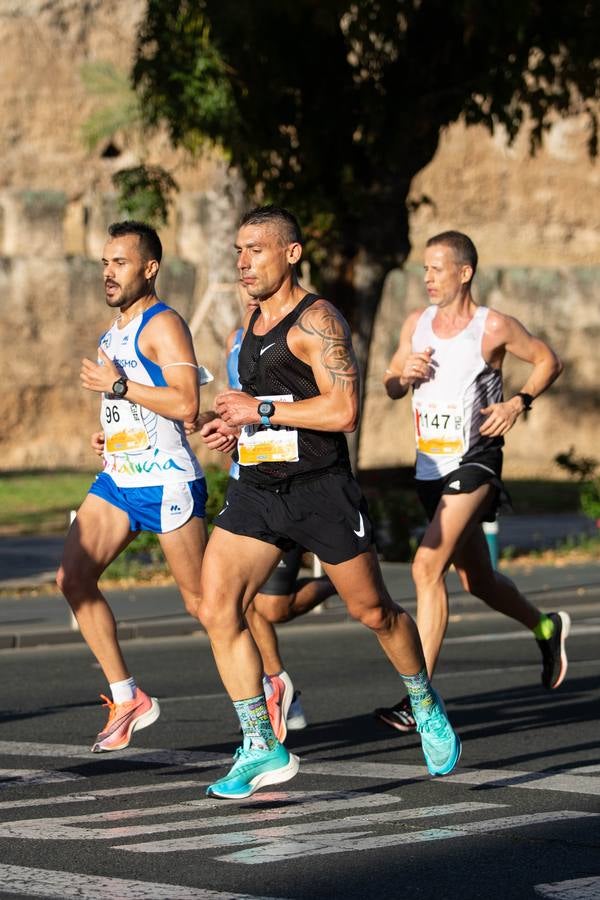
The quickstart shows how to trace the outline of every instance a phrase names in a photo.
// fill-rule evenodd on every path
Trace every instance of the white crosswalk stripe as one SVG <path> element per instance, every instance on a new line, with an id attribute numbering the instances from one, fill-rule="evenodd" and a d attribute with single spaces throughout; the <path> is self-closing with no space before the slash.
<path id="1" fill-rule="evenodd" d="M 85 898 L 101 898 L 105 900 L 236 900 L 276 900 L 276 898 L 265 896 L 261 898 L 252 895 L 193 888 L 180 885 L 88 875 L 43 869 L 0 864 L 0 881 L 3 891 L 12 896 L 42 897 L 46 900 L 85 900 Z"/>

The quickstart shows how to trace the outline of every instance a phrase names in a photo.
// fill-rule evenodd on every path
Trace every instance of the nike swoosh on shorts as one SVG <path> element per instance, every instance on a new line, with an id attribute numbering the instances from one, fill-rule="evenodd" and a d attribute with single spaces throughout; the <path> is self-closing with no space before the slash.
<path id="1" fill-rule="evenodd" d="M 363 518 L 361 513 L 359 513 L 359 528 L 358 530 L 354 530 L 354 532 L 359 538 L 364 536 L 365 534 L 365 530 L 364 525 Z"/>

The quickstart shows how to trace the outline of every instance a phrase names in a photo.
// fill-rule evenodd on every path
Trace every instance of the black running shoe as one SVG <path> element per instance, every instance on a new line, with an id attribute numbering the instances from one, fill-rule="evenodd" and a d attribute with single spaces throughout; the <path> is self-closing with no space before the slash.
<path id="1" fill-rule="evenodd" d="M 565 650 L 565 642 L 570 630 L 571 621 L 567 612 L 561 611 L 557 613 L 550 613 L 549 618 L 553 621 L 555 628 L 552 637 L 546 640 L 536 640 L 542 654 L 543 666 L 541 678 L 543 686 L 549 690 L 557 688 L 564 680 L 568 666 L 567 656 Z"/>
<path id="2" fill-rule="evenodd" d="M 379 719 L 391 727 L 399 731 L 406 733 L 411 733 L 416 732 L 416 723 L 408 696 L 406 696 L 401 701 L 391 708 L 379 708 L 375 710 L 374 716 Z"/>

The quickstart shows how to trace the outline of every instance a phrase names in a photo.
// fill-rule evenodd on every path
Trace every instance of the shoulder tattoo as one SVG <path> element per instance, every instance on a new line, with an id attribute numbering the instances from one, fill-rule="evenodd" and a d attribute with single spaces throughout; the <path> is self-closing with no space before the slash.
<path id="1" fill-rule="evenodd" d="M 358 381 L 358 368 L 352 345 L 350 328 L 339 312 L 331 307 L 315 309 L 311 307 L 301 315 L 296 324 L 306 334 L 317 337 L 321 344 L 321 361 L 323 366 L 328 372 L 332 383 L 351 393 L 357 391 Z"/>

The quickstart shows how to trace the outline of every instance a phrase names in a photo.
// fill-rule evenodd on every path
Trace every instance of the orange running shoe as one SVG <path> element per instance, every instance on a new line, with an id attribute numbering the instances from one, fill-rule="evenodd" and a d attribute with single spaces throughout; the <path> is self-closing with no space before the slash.
<path id="1" fill-rule="evenodd" d="M 285 740 L 287 735 L 287 717 L 294 693 L 293 685 L 289 676 L 284 670 L 278 675 L 271 675 L 269 677 L 273 692 L 267 701 L 267 708 L 273 731 L 278 741 L 282 744 Z"/>
<path id="2" fill-rule="evenodd" d="M 149 726 L 157 720 L 160 714 L 160 707 L 156 698 L 150 697 L 137 687 L 134 700 L 116 704 L 104 695 L 99 695 L 105 701 L 103 705 L 109 707 L 109 714 L 108 721 L 103 731 L 98 734 L 95 742 L 91 748 L 92 752 L 99 752 L 119 750 L 127 747 L 134 731 Z"/>

